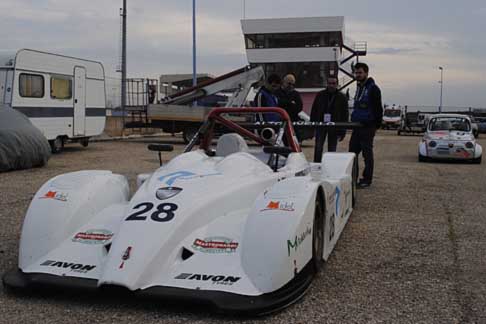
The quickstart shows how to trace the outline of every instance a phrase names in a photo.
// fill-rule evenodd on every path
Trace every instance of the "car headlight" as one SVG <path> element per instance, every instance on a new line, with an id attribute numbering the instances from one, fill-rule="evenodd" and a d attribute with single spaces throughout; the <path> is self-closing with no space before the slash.
<path id="1" fill-rule="evenodd" d="M 429 144 L 429 146 L 433 148 L 437 146 L 437 142 L 435 141 L 430 141 Z"/>
<path id="2" fill-rule="evenodd" d="M 156 197 L 160 200 L 165 200 L 173 197 L 180 193 L 183 189 L 182 188 L 174 187 L 164 187 L 166 188 L 161 188 L 157 189 L 156 193 Z"/>
<path id="3" fill-rule="evenodd" d="M 465 144 L 466 148 L 470 149 L 474 148 L 474 144 L 472 142 L 468 142 Z"/>

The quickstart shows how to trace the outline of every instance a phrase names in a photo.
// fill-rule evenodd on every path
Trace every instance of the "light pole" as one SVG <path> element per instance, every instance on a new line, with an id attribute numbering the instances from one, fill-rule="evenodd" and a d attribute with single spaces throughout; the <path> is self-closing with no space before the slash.
<path id="1" fill-rule="evenodd" d="M 197 77 L 196 54 L 197 56 L 196 47 L 196 0 L 193 0 L 193 31 L 193 80 L 193 86 L 197 86 Z M 196 105 L 197 101 L 194 101 L 194 105 Z"/>
<path id="2" fill-rule="evenodd" d="M 126 99 L 126 95 L 127 63 L 127 0 L 123 0 L 123 6 L 121 14 L 122 16 L 122 54 L 121 71 L 122 75 L 121 80 L 121 102 L 122 116 L 123 130 L 125 126 L 125 119 Z"/>
<path id="3" fill-rule="evenodd" d="M 439 69 L 441 72 L 441 80 L 439 81 L 440 85 L 440 98 L 439 113 L 443 112 L 442 111 L 443 99 L 443 72 L 444 70 L 442 66 L 440 66 Z"/>

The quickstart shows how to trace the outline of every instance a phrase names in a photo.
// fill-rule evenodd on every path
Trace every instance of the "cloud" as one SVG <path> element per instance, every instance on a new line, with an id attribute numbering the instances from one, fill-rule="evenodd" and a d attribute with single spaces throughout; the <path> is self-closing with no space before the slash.
<path id="1" fill-rule="evenodd" d="M 446 67 L 446 100 L 452 103 L 466 105 L 486 105 L 486 77 L 482 72 L 486 67 L 483 57 L 486 46 L 483 35 L 484 19 L 479 19 L 476 14 L 485 15 L 486 9 L 482 1 L 471 0 L 466 11 L 463 3 L 448 1 L 439 6 L 425 1 L 412 0 L 398 4 L 383 0 L 363 1 L 342 1 L 323 5 L 321 0 L 303 0 L 297 5 L 289 0 L 280 0 L 279 6 L 254 0 L 247 0 L 247 17 L 266 17 L 337 15 L 350 12 L 346 19 L 346 33 L 354 39 L 368 41 L 369 55 L 362 59 L 370 64 L 372 73 L 382 88 L 385 101 L 399 103 L 435 104 L 438 87 L 438 65 Z M 117 76 L 115 69 L 119 60 L 120 23 L 119 10 L 122 0 L 1 0 L 0 5 L 0 37 L 5 47 L 12 49 L 27 47 L 103 61 L 108 75 Z M 148 0 L 129 1 L 128 34 L 128 60 L 129 76 L 144 77 L 155 77 L 164 73 L 189 73 L 192 67 L 191 1 Z M 198 3 L 198 71 L 221 74 L 247 64 L 239 19 L 242 15 L 241 1 L 204 0 Z M 454 13 L 448 24 L 451 28 L 443 28 L 445 11 Z M 417 3 L 421 3 L 421 11 L 416 11 Z M 396 15 L 397 5 L 403 15 Z M 484 90 L 472 93 L 471 88 Z"/>
<path id="2" fill-rule="evenodd" d="M 370 54 L 379 55 L 396 55 L 412 53 L 419 52 L 420 50 L 416 48 L 401 48 L 389 47 L 386 47 L 382 48 L 374 48 L 369 51 Z"/>

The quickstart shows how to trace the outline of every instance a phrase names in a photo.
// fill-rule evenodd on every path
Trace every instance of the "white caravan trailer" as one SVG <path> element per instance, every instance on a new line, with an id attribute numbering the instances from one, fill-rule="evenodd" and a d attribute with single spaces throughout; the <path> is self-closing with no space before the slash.
<path id="1" fill-rule="evenodd" d="M 0 105 L 6 105 L 23 113 L 41 130 L 49 141 L 54 152 L 60 152 L 67 140 L 79 142 L 84 146 L 88 146 L 89 137 L 101 134 L 105 128 L 106 110 L 105 77 L 103 65 L 97 62 L 48 53 L 26 49 L 22 49 L 15 53 L 3 54 L 0 50 Z"/>

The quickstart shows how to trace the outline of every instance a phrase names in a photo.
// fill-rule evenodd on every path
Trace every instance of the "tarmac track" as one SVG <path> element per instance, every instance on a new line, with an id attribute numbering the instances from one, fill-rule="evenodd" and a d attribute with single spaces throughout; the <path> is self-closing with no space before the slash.
<path id="1" fill-rule="evenodd" d="M 397 137 L 394 132 L 380 132 L 375 141 L 376 169 L 373 187 L 359 192 L 357 207 L 324 269 L 314 281 L 307 295 L 298 303 L 276 314 L 260 318 L 236 318 L 212 314 L 199 307 L 192 307 L 120 297 L 109 299 L 103 297 L 66 292 L 62 293 L 13 294 L 0 287 L 0 323 L 180 323 L 184 322 L 203 323 L 235 322 L 288 323 L 486 323 L 486 164 L 417 163 L 417 144 L 420 137 L 412 136 Z M 146 142 L 155 139 L 118 142 L 93 143 L 86 149 L 74 144 L 67 147 L 65 152 L 52 158 L 48 167 L 0 174 L 0 274 L 17 265 L 18 243 L 23 217 L 34 194 L 41 185 L 50 178 L 61 173 L 86 169 L 108 169 L 128 176 L 133 189 L 137 173 L 150 172 L 159 164 L 156 154 L 146 151 Z M 180 153 L 184 147 L 180 138 L 163 137 L 162 141 L 176 143 L 176 150 L 170 156 Z M 305 151 L 310 159 L 313 149 L 309 142 Z M 486 139 L 483 135 L 480 141 L 486 149 Z M 348 146 L 340 143 L 342 150 Z"/>

